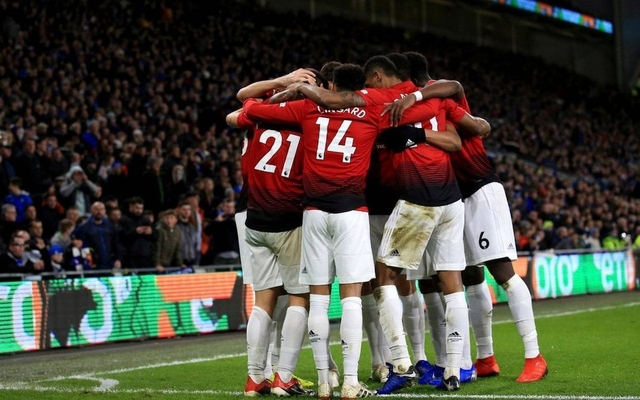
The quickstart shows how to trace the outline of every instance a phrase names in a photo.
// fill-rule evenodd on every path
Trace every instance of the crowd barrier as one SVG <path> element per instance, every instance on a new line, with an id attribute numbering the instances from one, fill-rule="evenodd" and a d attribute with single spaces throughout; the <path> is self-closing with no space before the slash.
<path id="1" fill-rule="evenodd" d="M 0 354 L 39 350 L 61 347 L 89 345 L 118 341 L 168 337 L 244 329 L 253 304 L 252 288 L 243 284 L 241 271 L 231 271 L 184 274 L 177 270 L 172 273 L 158 275 L 137 273 L 121 276 L 92 276 L 88 274 L 76 277 L 69 275 L 61 279 L 22 280 L 0 282 Z M 637 285 L 636 261 L 631 251 L 574 254 L 538 253 L 520 257 L 514 264 L 517 273 L 523 277 L 535 299 L 543 299 L 586 294 L 633 290 Z M 329 312 L 331 319 L 339 319 L 341 315 L 339 291 L 335 282 Z M 487 274 L 493 303 L 506 302 L 505 291 Z"/>

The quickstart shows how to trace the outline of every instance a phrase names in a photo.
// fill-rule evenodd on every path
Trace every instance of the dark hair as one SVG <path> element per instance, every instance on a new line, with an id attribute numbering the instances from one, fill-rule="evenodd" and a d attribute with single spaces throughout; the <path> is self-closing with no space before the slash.
<path id="1" fill-rule="evenodd" d="M 363 89 L 365 81 L 365 76 L 363 68 L 355 64 L 343 64 L 337 68 L 334 73 L 334 83 L 339 91 L 353 91 Z"/>
<path id="2" fill-rule="evenodd" d="M 428 61 L 426 57 L 420 53 L 412 51 L 403 53 L 409 61 L 411 68 L 411 78 L 414 83 L 418 86 L 425 86 L 427 82 L 431 79 L 428 70 Z"/>
<path id="3" fill-rule="evenodd" d="M 316 85 L 328 90 L 329 82 L 325 76 L 319 71 L 313 68 L 306 68 L 306 70 L 313 72 L 315 75 Z"/>
<path id="4" fill-rule="evenodd" d="M 131 205 L 136 204 L 140 204 L 144 205 L 144 201 L 141 197 L 137 196 L 134 196 L 128 200 L 128 204 Z"/>
<path id="5" fill-rule="evenodd" d="M 371 57 L 363 66 L 365 76 L 368 76 L 377 70 L 381 71 L 384 75 L 391 77 L 395 77 L 399 78 L 399 74 L 398 70 L 393 62 L 386 56 L 379 55 Z"/>
<path id="6" fill-rule="evenodd" d="M 19 187 L 17 188 L 22 188 L 22 182 L 21 178 L 17 177 L 12 177 L 14 178 L 11 178 L 9 183 L 12 185 Z"/>
<path id="7" fill-rule="evenodd" d="M 324 64 L 321 69 L 320 72 L 328 81 L 332 83 L 335 82 L 334 74 L 336 69 L 340 66 L 342 65 L 342 63 L 335 61 L 329 61 Z"/>
<path id="8" fill-rule="evenodd" d="M 407 57 L 400 53 L 394 52 L 396 53 L 390 53 L 385 56 L 390 59 L 394 64 L 398 70 L 399 77 L 402 82 L 406 81 L 411 79 L 411 65 Z"/>

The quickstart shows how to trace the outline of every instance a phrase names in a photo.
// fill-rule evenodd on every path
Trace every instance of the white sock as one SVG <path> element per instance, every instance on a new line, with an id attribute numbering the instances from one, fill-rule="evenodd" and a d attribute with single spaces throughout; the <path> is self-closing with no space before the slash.
<path id="1" fill-rule="evenodd" d="M 310 307 L 308 323 L 308 332 L 316 367 L 318 374 L 319 382 L 329 382 L 329 333 L 330 329 L 329 326 L 328 311 L 330 303 L 330 295 L 322 295 L 310 294 Z"/>
<path id="2" fill-rule="evenodd" d="M 368 338 L 371 354 L 371 365 L 384 365 L 385 361 L 382 350 L 382 346 L 387 347 L 380 325 L 377 306 L 373 294 L 369 295 L 361 296 L 362 301 L 363 315 L 363 326 Z"/>
<path id="3" fill-rule="evenodd" d="M 278 330 L 276 321 L 272 321 L 269 333 L 269 342 L 267 354 L 267 361 L 265 366 L 264 373 L 265 377 L 270 377 L 274 372 L 275 374 L 274 368 L 276 368 L 278 364 L 273 364 L 274 358 L 276 359 L 276 363 L 278 357 L 274 357 L 273 353 L 275 344 L 277 340 L 276 339 Z"/>
<path id="4" fill-rule="evenodd" d="M 446 365 L 446 327 L 444 306 L 442 298 L 438 292 L 423 294 L 427 310 L 427 320 L 429 324 L 432 344 L 433 345 L 436 357 L 436 365 L 443 367 Z"/>
<path id="5" fill-rule="evenodd" d="M 246 333 L 247 338 L 248 374 L 257 384 L 265 380 L 264 371 L 267 359 L 267 353 L 269 344 L 270 332 L 272 321 L 268 314 L 261 307 L 254 306 L 247 324 Z"/>
<path id="6" fill-rule="evenodd" d="M 282 329 L 282 340 L 278 370 L 279 375 L 283 382 L 287 383 L 291 380 L 295 367 L 298 361 L 299 356 L 305 333 L 307 332 L 307 323 L 308 315 L 305 307 L 295 306 L 288 307 Z"/>
<path id="7" fill-rule="evenodd" d="M 492 356 L 494 352 L 492 341 L 492 314 L 493 308 L 488 285 L 485 280 L 481 284 L 468 286 L 466 287 L 469 306 L 469 319 L 475 336 L 477 351 L 477 358 L 482 359 Z"/>
<path id="8" fill-rule="evenodd" d="M 523 339 L 525 350 L 525 358 L 535 358 L 540 354 L 536 327 L 534 317 L 530 292 L 522 279 L 516 274 L 502 286 L 505 290 L 508 298 L 508 303 L 518 331 Z"/>
<path id="9" fill-rule="evenodd" d="M 425 317 L 422 297 L 417 290 L 414 293 L 408 296 L 400 296 L 403 306 L 403 323 L 412 348 L 414 360 L 416 362 L 420 360 L 427 360 L 424 343 L 425 331 Z"/>
<path id="10" fill-rule="evenodd" d="M 348 297 L 341 300 L 342 309 L 343 311 L 340 328 L 340 332 L 342 344 L 343 363 L 344 373 L 344 383 L 353 386 L 357 386 L 359 382 L 358 379 L 358 365 L 360 356 L 363 333 L 362 328 L 362 303 L 360 297 Z"/>
<path id="11" fill-rule="evenodd" d="M 469 334 L 469 329 L 468 310 L 464 292 L 456 292 L 444 296 L 445 300 L 445 316 L 447 323 L 446 329 L 447 341 L 447 360 L 443 377 L 446 379 L 453 375 L 460 378 L 460 371 L 461 361 L 464 345 L 464 336 Z"/>
<path id="12" fill-rule="evenodd" d="M 468 370 L 472 368 L 473 362 L 470 351 L 471 350 L 470 341 L 470 333 L 468 330 L 464 336 L 463 334 L 463 349 L 461 359 L 460 368 Z"/>
<path id="13" fill-rule="evenodd" d="M 281 336 L 283 323 L 285 318 L 288 305 L 289 297 L 288 295 L 283 295 L 278 297 L 273 313 L 274 327 L 272 343 L 270 347 L 270 356 L 268 356 L 273 372 L 274 373 L 278 371 L 281 343 Z"/>
<path id="14" fill-rule="evenodd" d="M 380 321 L 381 326 L 392 355 L 392 361 L 395 372 L 403 373 L 412 365 L 407 346 L 402 321 L 402 303 L 400 299 L 395 285 L 385 285 L 375 289 Z"/>

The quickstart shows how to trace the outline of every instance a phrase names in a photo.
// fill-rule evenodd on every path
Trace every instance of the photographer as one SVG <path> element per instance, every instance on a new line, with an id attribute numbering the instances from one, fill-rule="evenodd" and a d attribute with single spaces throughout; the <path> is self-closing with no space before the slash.
<path id="1" fill-rule="evenodd" d="M 128 203 L 128 212 L 123 215 L 120 221 L 122 228 L 122 239 L 125 250 L 124 266 L 131 269 L 146 268 L 154 268 L 151 258 L 155 230 L 152 226 L 152 221 L 143 215 L 144 211 L 144 202 L 142 198 L 138 197 L 132 197 Z"/>
<path id="2" fill-rule="evenodd" d="M 61 199 L 65 208 L 74 207 L 78 209 L 80 216 L 84 216 L 89 214 L 91 205 L 93 201 L 101 196 L 101 188 L 89 180 L 83 169 L 78 165 L 73 165 L 70 169 L 66 176 L 65 182 L 61 185 L 60 190 Z"/>

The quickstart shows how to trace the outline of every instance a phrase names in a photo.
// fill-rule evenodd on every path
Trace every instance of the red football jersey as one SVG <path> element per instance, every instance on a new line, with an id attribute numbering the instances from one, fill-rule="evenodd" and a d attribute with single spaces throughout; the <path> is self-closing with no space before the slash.
<path id="1" fill-rule="evenodd" d="M 451 161 L 463 198 L 467 198 L 480 188 L 490 182 L 500 182 L 499 178 L 489 160 L 481 138 L 477 136 L 460 135 L 462 144 L 461 149 L 457 152 L 451 153 Z M 457 104 L 467 112 L 471 114 L 470 109 L 466 96 L 465 95 Z M 435 79 L 426 83 L 429 84 L 435 82 Z"/>
<path id="2" fill-rule="evenodd" d="M 393 153 L 392 163 L 396 178 L 398 191 L 400 198 L 415 204 L 427 206 L 439 206 L 449 204 L 460 199 L 461 195 L 450 160 L 450 153 L 424 143 L 397 153 Z M 422 115 L 423 120 L 412 125 L 437 131 L 445 129 L 446 119 L 446 109 L 443 101 L 439 99 L 431 99 L 417 104 L 404 113 L 401 124 L 411 120 L 416 120 L 416 115 Z M 368 105 L 389 103 L 419 89 L 411 81 L 406 81 L 387 89 L 366 89 L 357 92 L 364 98 Z M 457 118 L 456 122 L 465 115 L 463 110 L 455 107 L 451 112 Z M 388 122 L 388 116 L 383 118 Z"/>
<path id="3" fill-rule="evenodd" d="M 272 126 L 268 124 L 259 123 L 254 126 L 252 138 L 247 141 L 247 148 L 243 149 L 242 166 L 248 175 L 248 180 L 251 184 L 248 193 L 248 210 L 246 224 L 249 228 L 265 232 L 278 232 L 290 230 L 302 225 L 302 198 L 303 194 L 302 183 L 302 176 L 303 158 L 300 133 L 297 127 Z"/>
<path id="4" fill-rule="evenodd" d="M 238 199 L 236 203 L 236 212 L 246 211 L 248 199 L 249 176 L 248 178 L 250 160 L 247 152 L 248 146 L 253 135 L 254 122 L 247 117 L 245 113 L 241 113 L 238 117 L 237 122 L 239 129 L 246 129 L 247 131 L 243 140 L 243 144 L 241 156 L 241 172 L 243 181 L 243 185 L 241 191 L 238 196 Z"/>
<path id="5" fill-rule="evenodd" d="M 303 132 L 304 166 L 303 184 L 305 196 L 304 204 L 330 213 L 340 213 L 365 207 L 364 191 L 366 174 L 369 167 L 372 148 L 379 131 L 380 111 L 354 107 L 340 110 L 326 110 L 307 100 L 276 104 L 260 104 L 249 99 L 243 106 L 249 117 L 267 122 L 281 124 L 300 124 Z"/>

